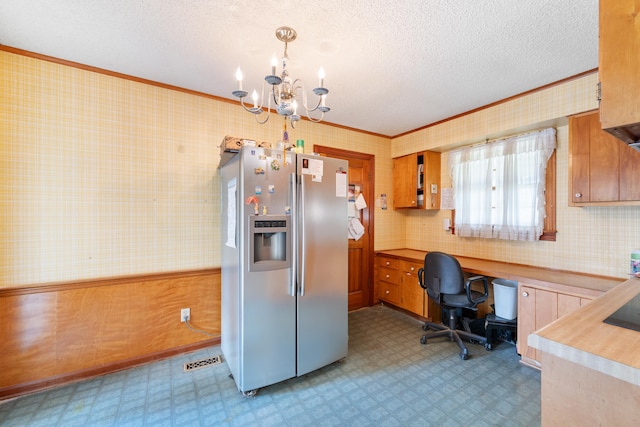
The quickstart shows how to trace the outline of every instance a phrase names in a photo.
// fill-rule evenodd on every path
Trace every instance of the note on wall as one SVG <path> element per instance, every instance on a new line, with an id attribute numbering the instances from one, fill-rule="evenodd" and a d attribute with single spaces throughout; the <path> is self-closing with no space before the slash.
<path id="1" fill-rule="evenodd" d="M 442 209 L 446 209 L 451 210 L 455 209 L 454 201 L 453 196 L 453 189 L 451 188 L 442 188 L 441 191 L 441 204 L 440 208 Z"/>

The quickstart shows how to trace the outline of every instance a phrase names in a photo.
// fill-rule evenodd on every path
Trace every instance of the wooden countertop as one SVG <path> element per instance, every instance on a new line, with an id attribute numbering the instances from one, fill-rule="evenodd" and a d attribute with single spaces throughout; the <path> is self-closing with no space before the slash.
<path id="1" fill-rule="evenodd" d="M 600 276 L 544 268 L 511 263 L 473 258 L 455 255 L 465 271 L 474 274 L 517 281 L 568 293 L 577 292 L 582 295 L 597 297 L 624 282 L 626 279 Z M 376 254 L 384 254 L 415 262 L 423 262 L 427 252 L 411 249 L 376 250 Z"/>
<path id="2" fill-rule="evenodd" d="M 561 318 L 530 335 L 528 341 L 529 345 L 539 350 L 638 386 L 640 386 L 640 332 L 603 323 L 604 319 L 640 293 L 640 278 L 631 278 L 585 306 Z"/>

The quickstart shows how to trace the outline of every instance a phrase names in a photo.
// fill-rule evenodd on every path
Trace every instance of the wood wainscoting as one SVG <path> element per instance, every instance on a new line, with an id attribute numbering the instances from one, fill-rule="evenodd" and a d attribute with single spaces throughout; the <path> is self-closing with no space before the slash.
<path id="1" fill-rule="evenodd" d="M 104 279 L 0 289 L 0 400 L 36 391 L 69 382 L 115 371 L 219 343 L 221 327 L 221 277 L 220 268 L 205 270 Z M 191 326 L 211 334 L 207 335 L 191 331 L 180 319 L 180 308 L 191 308 Z"/>

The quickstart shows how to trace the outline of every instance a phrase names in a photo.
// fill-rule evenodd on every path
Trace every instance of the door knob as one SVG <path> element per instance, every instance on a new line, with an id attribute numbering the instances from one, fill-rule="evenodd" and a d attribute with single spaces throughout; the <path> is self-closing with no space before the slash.
<path id="1" fill-rule="evenodd" d="M 524 297 L 528 297 L 529 293 L 528 295 L 528 292 L 524 291 L 523 293 L 522 291 L 522 296 Z"/>

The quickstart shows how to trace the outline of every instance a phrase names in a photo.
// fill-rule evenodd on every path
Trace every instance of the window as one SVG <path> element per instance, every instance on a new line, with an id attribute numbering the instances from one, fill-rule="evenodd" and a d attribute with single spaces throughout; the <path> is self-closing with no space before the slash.
<path id="1" fill-rule="evenodd" d="M 459 236 L 531 241 L 540 239 L 544 232 L 545 218 L 545 188 L 547 163 L 552 155 L 556 146 L 556 130 L 551 128 L 545 130 L 491 142 L 483 145 L 467 147 L 450 153 L 449 159 L 454 191 L 455 214 L 455 231 Z"/>

